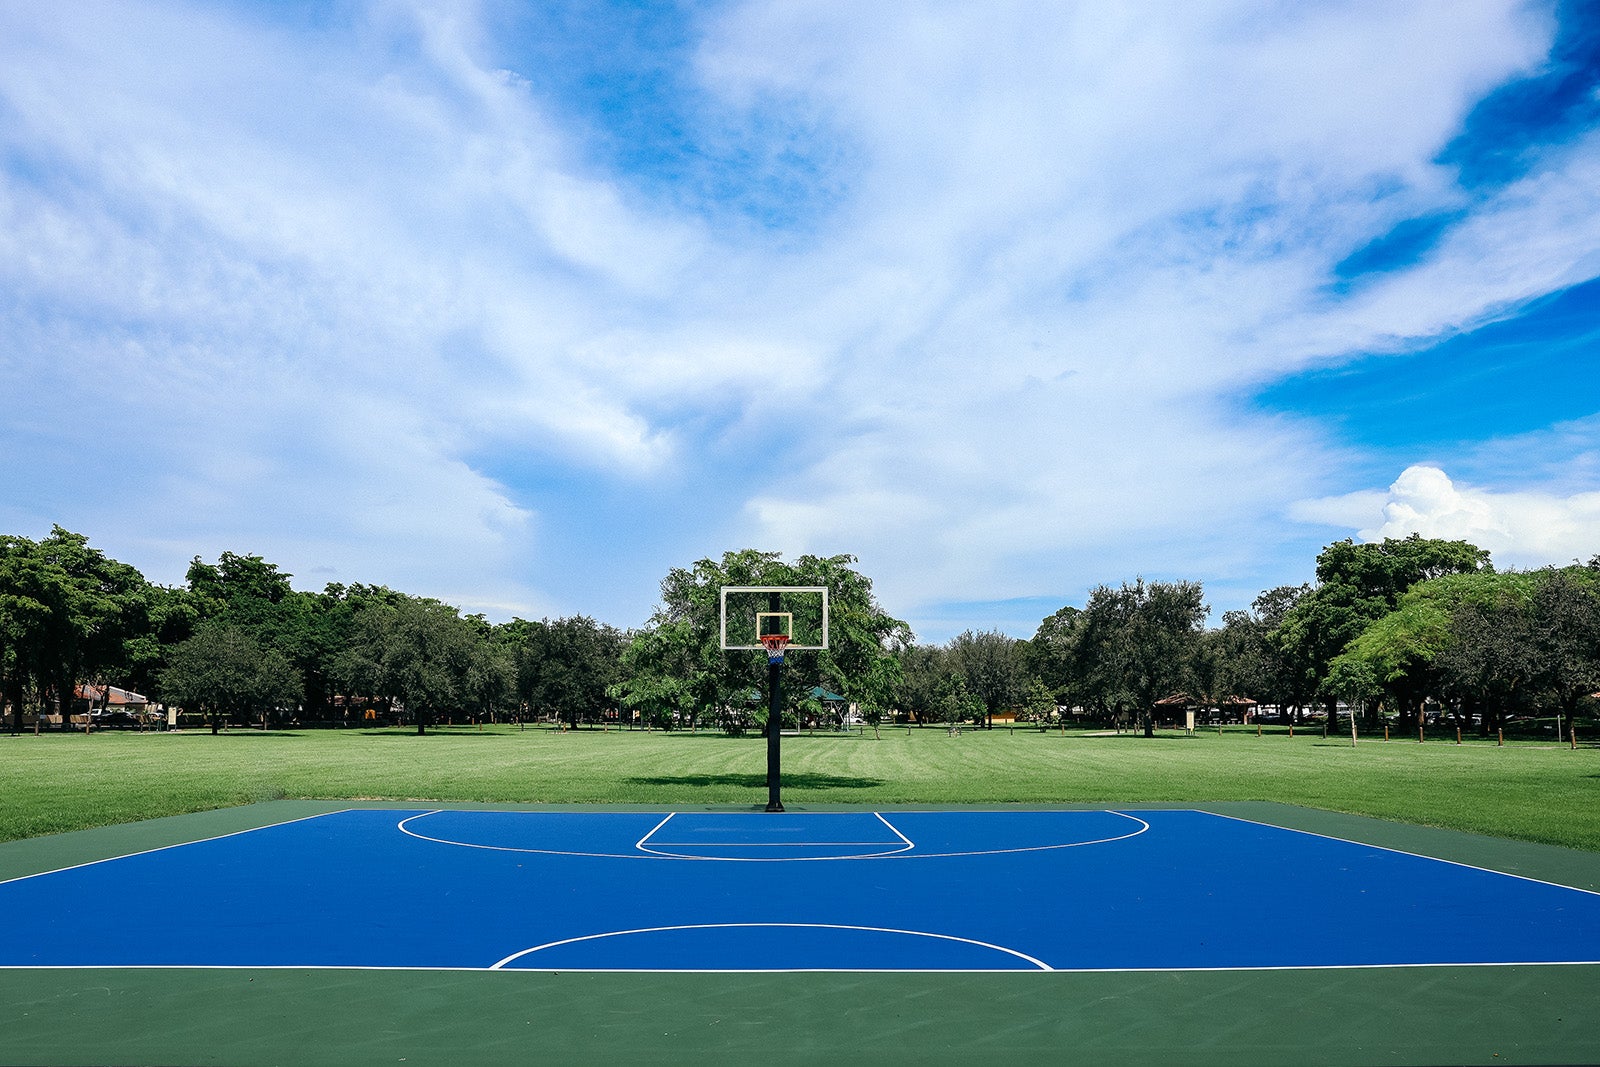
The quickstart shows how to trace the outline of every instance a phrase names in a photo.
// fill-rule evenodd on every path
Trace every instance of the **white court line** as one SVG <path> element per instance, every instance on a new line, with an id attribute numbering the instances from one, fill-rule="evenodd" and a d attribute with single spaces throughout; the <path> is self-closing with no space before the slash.
<path id="1" fill-rule="evenodd" d="M 653 852 L 645 847 L 645 842 L 677 815 L 676 811 L 669 813 L 648 832 L 635 843 L 635 849 L 642 852 Z"/>
<path id="2" fill-rule="evenodd" d="M 595 852 L 485 844 L 430 836 L 411 829 L 408 823 L 431 816 L 456 811 L 478 812 L 484 809 L 435 809 L 408 817 L 396 824 L 396 830 L 415 839 L 448 846 L 514 853 L 602 859 L 656 859 L 693 860 L 701 857 L 681 856 L 662 854 L 656 856 L 627 853 Z M 542 815 L 553 813 L 543 812 L 489 811 L 493 814 Z M 622 813 L 595 812 L 586 814 L 607 815 L 639 813 Z M 656 828 L 671 818 L 671 813 Z"/>
<path id="3" fill-rule="evenodd" d="M 1353 964 L 1244 965 L 1204 967 L 1047 967 L 1023 972 L 1013 968 L 982 968 L 931 971 L 913 968 L 730 968 L 712 971 L 683 968 L 589 968 L 564 966 L 557 969 L 562 973 L 621 973 L 650 974 L 751 973 L 976 974 L 1005 973 L 1105 974 L 1124 973 L 1199 973 L 1384 970 L 1515 967 L 1519 968 L 1600 967 L 1600 960 L 1535 960 L 1531 961 L 1486 961 Z M 7 964 L 0 971 L 114 971 L 137 970 L 187 971 L 364 971 L 490 973 L 517 974 L 519 970 L 499 966 L 314 964 L 192 964 L 140 963 L 132 964 Z M 1004 952 L 1012 952 L 1001 946 L 989 946 Z M 923 934 L 930 937 L 943 937 L 947 935 Z"/>
<path id="4" fill-rule="evenodd" d="M 784 841 L 762 842 L 736 841 L 665 841 L 657 843 L 665 847 L 710 847 L 733 848 L 814 848 L 883 846 L 886 842 L 881 841 Z"/>
<path id="5" fill-rule="evenodd" d="M 915 848 L 914 843 L 896 827 L 880 812 L 872 812 L 886 827 L 906 844 L 906 849 L 897 851 L 909 851 Z"/>
<path id="6" fill-rule="evenodd" d="M 1439 863 L 1542 885 L 1565 889 L 1593 896 L 1600 896 L 1600 891 L 1592 890 L 1515 873 L 1497 870 L 1468 863 L 1335 836 L 1241 817 L 1206 811 L 1202 809 L 1182 809 L 1237 822 L 1271 828 L 1356 846 L 1375 849 L 1395 854 Z"/>
<path id="7" fill-rule="evenodd" d="M 348 808 L 306 816 L 189 841 L 185 841 L 120 855 L 94 860 L 36 873 L 0 880 L 0 886 L 12 884 L 48 875 L 68 872 L 108 863 L 226 839 L 234 837 L 353 811 L 370 809 L 352 809 Z"/>
<path id="8" fill-rule="evenodd" d="M 617 937 L 653 933 L 699 930 L 745 929 L 818 929 L 891 934 L 923 937 L 975 946 L 1007 954 L 1030 963 L 1042 971 L 1052 971 L 1051 967 L 1040 960 L 1023 952 L 987 942 L 951 935 L 922 931 L 854 925 L 807 923 L 717 923 L 675 925 L 604 932 L 559 940 L 525 949 L 504 958 L 491 966 L 489 970 L 501 970 L 514 961 L 543 950 L 579 943 Z"/>
<path id="9" fill-rule="evenodd" d="M 1150 830 L 1150 823 L 1127 813 L 1108 809 L 1062 809 L 1069 813 L 1084 811 L 1114 815 L 1138 824 L 1138 828 L 1125 834 L 1096 839 L 1009 848 L 931 853 L 913 851 L 916 845 L 879 813 L 873 812 L 908 846 L 893 851 L 843 856 L 751 857 L 707 856 L 659 851 L 645 847 L 644 843 L 679 812 L 671 812 L 635 845 L 636 853 L 595 852 L 494 845 L 434 837 L 412 830 L 407 823 L 456 809 L 438 809 L 413 815 L 397 824 L 397 829 L 411 837 L 437 844 L 504 852 L 588 858 L 629 859 L 657 859 L 696 862 L 794 863 L 809 862 L 844 862 L 880 859 L 932 859 L 1021 854 L 1114 843 L 1136 837 Z M 918 811 L 913 814 L 1010 814 L 1006 812 L 962 812 Z M 730 814 L 760 819 L 771 817 L 755 813 L 714 813 L 719 819 Z M 857 812 L 796 813 L 806 817 L 817 815 L 861 814 Z M 1027 813 L 1052 813 L 1051 809 L 1026 809 Z M 540 812 L 508 812 L 532 815 L 549 814 Z M 617 813 L 594 812 L 585 814 L 608 815 Z M 719 843 L 705 843 L 710 848 Z"/>
<path id="10" fill-rule="evenodd" d="M 674 812 L 643 837 L 634 847 L 653 856 L 709 860 L 721 862 L 773 862 L 826 861 L 846 859 L 868 859 L 892 856 L 914 849 L 914 844 L 876 812 L 872 812 L 903 844 L 903 848 L 845 856 L 800 856 L 778 857 L 742 856 L 710 856 L 688 853 L 663 851 L 659 848 L 647 848 L 645 843 L 671 819 L 680 813 Z M 879 841 L 787 841 L 765 842 L 730 841 L 703 841 L 657 842 L 663 848 L 755 848 L 772 847 L 825 848 L 882 846 L 889 842 Z M 802 816 L 814 814 L 848 815 L 857 816 L 861 812 L 833 812 L 829 813 L 795 813 Z M 736 813 L 753 819 L 764 820 L 771 819 L 768 814 Z M 720 819 L 727 816 L 713 812 L 711 817 Z"/>
<path id="11" fill-rule="evenodd" d="M 1100 813 L 1116 815 L 1139 824 L 1139 829 L 1123 835 L 1091 840 L 1001 849 L 939 853 L 921 853 L 901 858 L 908 859 L 935 858 L 949 858 L 1017 854 L 1113 843 L 1136 837 L 1150 830 L 1150 823 L 1124 812 L 1102 809 Z M 926 814 L 942 814 L 937 812 L 929 812 Z"/>

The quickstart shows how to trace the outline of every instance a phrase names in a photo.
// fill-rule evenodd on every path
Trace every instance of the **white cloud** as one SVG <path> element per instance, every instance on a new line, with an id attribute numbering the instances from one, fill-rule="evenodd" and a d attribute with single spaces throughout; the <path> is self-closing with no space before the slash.
<path id="1" fill-rule="evenodd" d="M 1050 591 L 1074 595 L 1094 582 L 1165 570 L 1236 573 L 1290 536 L 1275 516 L 1343 462 L 1311 428 L 1250 416 L 1218 401 L 1219 393 L 1402 330 L 1479 317 L 1507 294 L 1489 286 L 1433 294 L 1433 320 L 1401 320 L 1393 310 L 1330 313 L 1323 290 L 1333 264 L 1401 217 L 1458 200 L 1433 158 L 1486 87 L 1538 61 L 1549 29 L 1516 5 L 1304 9 L 1273 26 L 1247 5 L 1163 7 L 1159 19 L 1134 9 L 1023 4 L 939 10 L 777 3 L 745 5 L 714 34 L 701 59 L 711 84 L 741 102 L 796 95 L 855 139 L 862 168 L 832 249 L 816 256 L 837 268 L 838 285 L 816 299 L 835 330 L 856 341 L 836 362 L 834 396 L 855 418 L 824 422 L 786 475 L 752 500 L 750 539 L 796 550 L 857 550 L 884 577 L 880 585 L 905 598 L 995 598 Z M 1521 219 L 1557 233 L 1572 220 L 1553 212 Z"/>
<path id="2" fill-rule="evenodd" d="M 1458 484 L 1437 467 L 1419 465 L 1408 467 L 1386 491 L 1364 491 L 1337 497 L 1307 500 L 1295 505 L 1294 514 L 1299 519 L 1355 529 L 1361 540 L 1370 542 L 1417 533 L 1430 538 L 1465 540 L 1490 551 L 1497 565 L 1527 568 L 1587 559 L 1600 552 L 1600 491 L 1565 494 L 1525 490 L 1498 491 Z"/>
<path id="3" fill-rule="evenodd" d="M 1434 159 L 1485 90 L 1542 60 L 1553 27 L 1520 1 L 1367 5 L 746 2 L 707 11 L 686 130 L 738 131 L 775 153 L 811 151 L 820 206 L 790 233 L 729 226 L 646 194 L 651 184 L 586 163 L 582 126 L 493 56 L 475 6 L 387 0 L 356 9 L 350 35 L 269 30 L 202 5 L 133 1 L 10 8 L 0 14 L 0 141 L 33 168 L 0 171 L 0 277 L 13 295 L 0 342 L 48 363 L 58 386 L 160 412 L 159 503 L 162 542 L 218 551 L 256 530 L 283 558 L 469 602 L 550 606 L 561 569 L 601 573 L 614 546 L 594 544 L 580 567 L 548 555 L 550 529 L 571 519 L 549 505 L 544 481 L 663 486 L 652 507 L 696 515 L 705 541 L 858 554 L 892 604 L 1063 594 L 1136 573 L 1245 576 L 1301 532 L 1279 518 L 1286 502 L 1322 492 L 1345 460 L 1315 429 L 1239 410 L 1227 397 L 1241 386 L 1367 347 L 1402 347 L 1596 270 L 1600 144 L 1581 142 L 1486 204 L 1467 205 Z M 1324 292 L 1331 266 L 1402 218 L 1448 206 L 1473 212 L 1426 262 L 1340 304 Z M 77 445 L 40 469 L 114 484 L 127 470 L 111 450 Z M 0 354 L 0 388 L 27 397 L 46 372 Z M 734 158 L 719 179 L 759 182 L 761 162 Z M 611 535 L 649 539 L 660 524 L 645 514 Z M 30 399 L 0 419 L 43 419 L 46 405 Z"/>

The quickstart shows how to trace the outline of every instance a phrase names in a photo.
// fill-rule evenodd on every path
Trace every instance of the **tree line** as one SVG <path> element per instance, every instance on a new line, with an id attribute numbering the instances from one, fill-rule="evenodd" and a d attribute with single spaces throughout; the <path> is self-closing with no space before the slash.
<path id="1" fill-rule="evenodd" d="M 1042 722 L 1064 707 L 1089 720 L 1135 724 L 1151 735 L 1161 702 L 1218 709 L 1255 704 L 1278 706 L 1294 719 L 1313 711 L 1335 725 L 1342 709 L 1374 728 L 1390 719 L 1422 726 L 1430 710 L 1488 734 L 1512 717 L 1559 713 L 1569 721 L 1600 688 L 1600 555 L 1579 566 L 1496 572 L 1487 552 L 1469 543 L 1412 536 L 1372 543 L 1335 542 L 1317 556 L 1315 582 L 1261 592 L 1249 609 L 1225 612 L 1220 627 L 1207 627 L 1208 611 L 1200 582 L 1134 582 L 1094 588 L 1083 607 L 1066 606 L 1043 621 L 1031 641 L 1018 641 L 996 633 L 964 633 L 945 646 L 902 649 L 905 705 L 921 716 L 984 722 L 1001 706 Z"/>
<path id="2" fill-rule="evenodd" d="M 135 568 L 106 557 L 83 536 L 57 527 L 42 540 L 0 535 L 0 694 L 12 731 L 20 730 L 27 712 L 55 714 L 66 727 L 80 685 L 115 685 L 203 716 L 214 731 L 231 722 L 390 722 L 402 716 L 420 730 L 445 718 L 499 719 L 546 713 L 576 722 L 607 707 L 626 637 L 586 616 L 494 624 L 434 599 L 412 596 L 382 586 L 329 584 L 320 593 L 295 590 L 288 575 L 259 556 L 224 552 L 215 564 L 194 558 L 182 587 L 151 584 Z"/>
<path id="3" fill-rule="evenodd" d="M 785 666 L 786 720 L 821 722 L 846 705 L 874 725 L 883 719 L 991 725 L 999 713 L 1049 723 L 1066 709 L 1082 718 L 1154 728 L 1159 702 L 1176 694 L 1201 707 L 1247 699 L 1301 712 L 1421 718 L 1431 706 L 1488 731 L 1510 716 L 1557 710 L 1570 717 L 1600 685 L 1600 558 L 1569 567 L 1497 572 L 1486 552 L 1465 542 L 1410 537 L 1367 544 L 1337 541 L 1318 554 L 1315 583 L 1270 589 L 1213 628 L 1200 582 L 1136 580 L 1092 589 L 1082 607 L 1066 606 L 1043 620 L 1031 640 L 971 630 L 942 645 L 918 644 L 908 625 L 884 612 L 852 556 L 804 556 L 787 563 L 777 554 L 745 549 L 668 571 L 656 611 L 640 630 L 625 632 L 585 616 L 494 624 L 441 602 L 378 586 L 332 583 L 319 592 L 295 590 L 288 575 L 259 556 L 224 552 L 215 563 L 194 558 L 180 587 L 161 586 L 89 545 L 87 537 L 57 527 L 42 540 L 0 535 L 0 701 L 13 731 L 32 713 L 68 714 L 84 684 L 121 686 L 204 717 L 214 730 L 230 722 L 269 724 L 378 722 L 513 721 L 552 716 L 572 725 L 609 718 L 667 729 L 710 726 L 734 735 L 768 728 L 764 658 L 720 649 L 718 593 L 723 585 L 827 585 L 832 643 L 827 651 L 790 653 Z"/>

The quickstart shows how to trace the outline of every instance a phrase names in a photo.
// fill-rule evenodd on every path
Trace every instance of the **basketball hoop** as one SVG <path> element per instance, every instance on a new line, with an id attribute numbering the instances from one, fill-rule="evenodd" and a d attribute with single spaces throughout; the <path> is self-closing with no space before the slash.
<path id="1" fill-rule="evenodd" d="M 782 633 L 764 634 L 759 638 L 760 642 L 767 650 L 769 664 L 783 664 L 785 648 L 790 643 L 790 636 Z"/>

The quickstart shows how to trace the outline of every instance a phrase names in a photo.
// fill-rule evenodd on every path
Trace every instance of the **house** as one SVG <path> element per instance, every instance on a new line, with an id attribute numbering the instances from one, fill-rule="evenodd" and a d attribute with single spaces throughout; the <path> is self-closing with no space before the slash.
<path id="1" fill-rule="evenodd" d="M 90 713 L 97 716 L 116 714 L 119 719 L 146 722 L 153 709 L 148 697 L 116 686 L 106 685 L 80 684 L 75 689 L 71 720 L 74 724 L 82 724 Z"/>
<path id="2" fill-rule="evenodd" d="M 137 713 L 147 710 L 150 703 L 149 699 L 142 695 L 119 687 L 106 685 L 78 685 L 75 691 L 75 712 L 90 708 L 113 710 L 125 710 Z"/>

